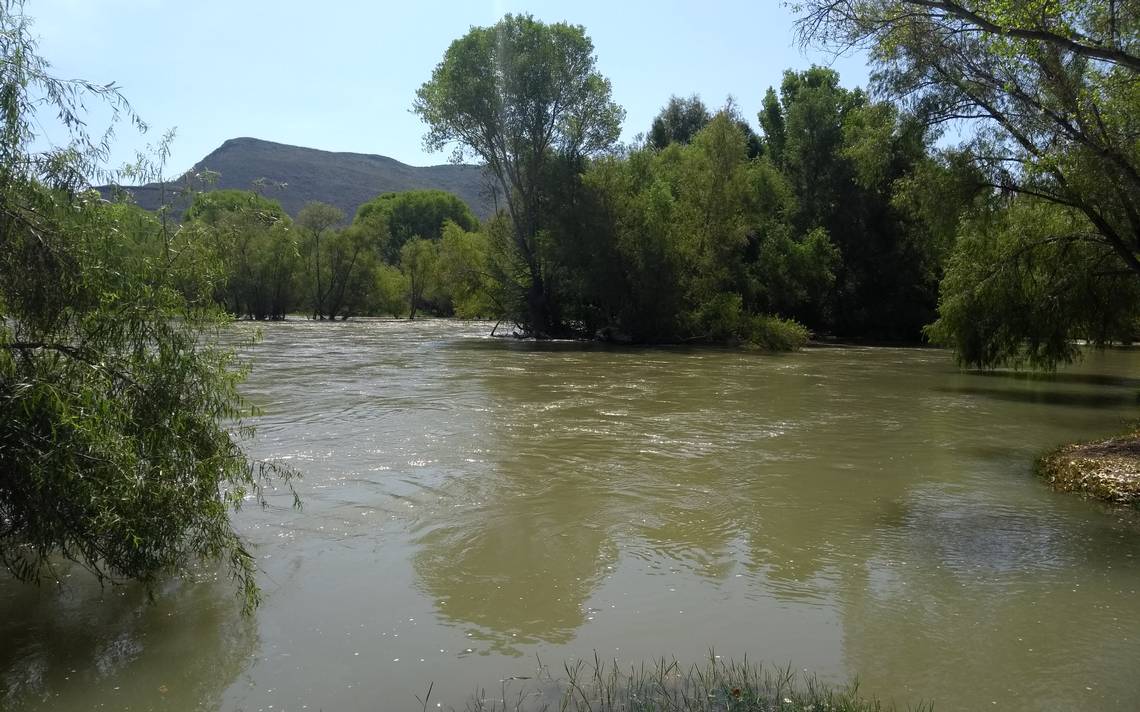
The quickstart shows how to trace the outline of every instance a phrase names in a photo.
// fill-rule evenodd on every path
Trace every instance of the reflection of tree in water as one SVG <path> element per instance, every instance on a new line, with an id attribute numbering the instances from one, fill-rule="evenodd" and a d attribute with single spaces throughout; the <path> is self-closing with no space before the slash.
<path id="1" fill-rule="evenodd" d="M 818 404 L 798 395 L 796 378 L 771 379 L 762 369 L 777 362 L 730 354 L 712 355 L 728 362 L 710 367 L 704 354 L 578 353 L 562 350 L 534 353 L 505 349 L 476 370 L 489 404 L 481 432 L 483 464 L 443 485 L 443 505 L 424 518 L 415 565 L 421 585 L 439 604 L 440 615 L 457 623 L 475 624 L 472 637 L 487 637 L 502 651 L 519 642 L 566 642 L 586 619 L 585 605 L 621 547 L 633 556 L 651 561 L 673 561 L 692 574 L 721 582 L 740 564 L 757 573 L 757 583 L 773 595 L 796 599 L 819 596 L 817 575 L 850 541 L 850 532 L 878 515 L 879 501 L 854 502 L 825 496 L 829 487 L 849 486 L 855 472 L 821 469 L 815 456 L 804 454 L 805 442 L 844 426 L 811 412 Z"/>
<path id="2" fill-rule="evenodd" d="M 783 361 L 709 352 L 699 358 L 681 352 L 580 354 L 567 350 L 537 353 L 504 348 L 475 369 L 489 408 L 481 433 L 487 462 L 481 470 L 462 473 L 445 485 L 447 508 L 426 520 L 415 565 L 422 584 L 452 622 L 472 624 L 499 645 L 519 640 L 567 641 L 586 618 L 582 608 L 617 555 L 656 563 L 673 562 L 686 572 L 716 583 L 743 569 L 751 594 L 833 611 L 842 622 L 847 669 L 882 691 L 931 688 L 970 677 L 946 672 L 949 659 L 984 678 L 997 661 L 1018 651 L 976 636 L 988 629 L 1001 640 L 1016 639 L 1018 630 L 1068 630 L 1051 623 L 1043 626 L 1003 580 L 1037 591 L 1057 573 L 1098 562 L 1121 572 L 1124 553 L 1096 556 L 1092 546 L 1074 545 L 1087 521 L 1036 499 L 1048 495 L 1015 482 L 1017 464 L 978 449 L 989 443 L 1034 442 L 1036 428 L 1057 406 L 1043 404 L 1038 411 L 984 411 L 1001 432 L 980 431 L 976 397 L 947 397 L 944 386 L 962 378 L 892 352 L 823 352 L 796 362 L 792 371 L 773 374 Z M 1089 628 L 1106 637 L 1114 630 L 1101 615 Z M 1119 590 L 1135 589 L 1134 579 L 1121 575 Z M 990 506 L 1021 497 L 1009 510 Z M 527 610 L 518 606 L 519 595 L 535 604 Z M 966 492 L 982 493 L 977 501 L 961 499 Z M 1090 651 L 1086 659 L 1103 661 L 1105 655 Z M 1140 638 L 1140 629 L 1116 637 Z"/>
<path id="3" fill-rule="evenodd" d="M 0 580 L 0 686 L 0 708 L 7 710 L 89 710 L 101 705 L 109 709 L 202 710 L 219 708 L 224 690 L 235 681 L 257 647 L 255 622 L 240 616 L 240 603 L 226 582 L 170 583 L 151 603 L 141 589 L 133 585 L 103 590 L 83 572 L 74 570 L 63 587 L 33 586 Z"/>
<path id="4" fill-rule="evenodd" d="M 473 639 L 488 641 L 496 652 L 519 655 L 514 646 L 539 642 L 562 643 L 569 641 L 587 615 L 583 605 L 602 578 L 605 567 L 617 558 L 609 532 L 594 522 L 594 507 L 571 491 L 574 485 L 553 483 L 536 495 L 514 488 L 507 480 L 497 480 L 496 487 L 482 494 L 480 504 L 456 509 L 440 524 L 422 536 L 413 562 L 420 584 L 437 603 L 440 616 L 449 621 L 477 626 L 470 634 Z"/>

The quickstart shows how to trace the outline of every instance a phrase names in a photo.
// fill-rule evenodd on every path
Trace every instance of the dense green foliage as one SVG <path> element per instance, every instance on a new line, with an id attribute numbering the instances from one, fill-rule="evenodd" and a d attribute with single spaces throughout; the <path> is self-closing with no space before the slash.
<path id="1" fill-rule="evenodd" d="M 712 115 L 699 97 L 695 95 L 687 98 L 672 97 L 654 120 L 648 135 L 648 143 L 655 148 L 662 149 L 672 143 L 686 144 L 711 121 Z"/>
<path id="2" fill-rule="evenodd" d="M 250 217 L 268 225 L 289 220 L 279 203 L 252 192 L 229 189 L 197 193 L 183 218 L 188 221 L 200 221 L 212 226 L 220 224 L 229 215 L 239 213 L 248 213 Z"/>
<path id="3" fill-rule="evenodd" d="M 793 319 L 814 330 L 850 336 L 917 340 L 922 327 L 934 319 L 938 280 L 959 216 L 972 204 L 978 185 L 963 165 L 931 155 L 932 133 L 910 116 L 840 86 L 834 71 L 815 68 L 786 76 L 779 95 L 769 91 L 760 119 L 766 135 L 758 139 L 730 104 L 713 117 L 697 98 L 671 100 L 654 123 L 648 145 L 590 160 L 551 156 L 538 190 L 542 221 L 533 249 L 535 261 L 544 266 L 544 303 L 548 319 L 563 333 L 644 342 L 700 341 L 795 345 L 806 333 L 779 320 Z M 521 297 L 533 283 L 528 261 L 515 250 L 501 249 L 490 263 L 492 277 L 504 288 L 500 303 L 508 316 L 530 333 L 531 304 Z M 946 190 L 955 200 L 945 204 Z"/>
<path id="4" fill-rule="evenodd" d="M 517 321 L 530 333 L 541 336 L 559 333 L 565 330 L 554 312 L 549 285 L 552 274 L 540 254 L 546 215 L 544 184 L 558 163 L 577 164 L 610 148 L 617 140 L 624 111 L 611 101 L 610 82 L 596 71 L 593 46 L 582 27 L 563 23 L 545 24 L 531 17 L 507 15 L 492 27 L 474 28 L 451 45 L 429 80 L 418 90 L 414 108 L 430 128 L 425 144 L 437 148 L 456 143 L 458 158 L 467 150 L 483 160 L 506 201 L 511 239 L 508 243 L 517 278 L 508 282 L 526 307 L 526 317 Z"/>
<path id="5" fill-rule="evenodd" d="M 789 339 L 797 344 L 803 331 L 762 315 L 781 312 L 776 303 L 793 291 L 814 295 L 827 288 L 835 255 L 823 233 L 794 234 L 788 221 L 790 192 L 768 162 L 748 159 L 747 139 L 731 115 L 722 111 L 692 138 L 690 145 L 671 144 L 659 152 L 647 147 L 624 157 L 598 160 L 580 178 L 576 177 L 575 201 L 551 230 L 546 261 L 558 265 L 561 316 L 585 333 L 599 333 L 608 338 L 646 342 L 696 341 L 769 343 Z M 766 289 L 777 278 L 785 281 L 790 290 L 777 296 Z"/>
<path id="6" fill-rule="evenodd" d="M 0 563 L 17 578 L 34 581 L 54 574 L 54 565 L 66 558 L 90 569 L 102 580 L 137 579 L 152 588 L 162 577 L 185 571 L 200 559 L 225 559 L 249 606 L 257 602 L 254 559 L 232 528 L 228 514 L 248 497 L 262 502 L 268 471 L 247 460 L 236 439 L 249 433 L 240 420 L 246 410 L 235 388 L 243 373 L 229 351 L 215 345 L 221 315 L 211 301 L 212 277 L 158 219 L 132 206 L 107 203 L 82 189 L 106 155 L 106 140 L 89 136 L 82 111 L 85 103 L 105 102 L 117 117 L 131 112 L 114 86 L 55 79 L 37 52 L 19 2 L 0 4 L 0 365 Z M 43 154 L 32 151 L 45 104 L 56 110 L 71 143 Z"/>
<path id="7" fill-rule="evenodd" d="M 230 313 L 252 319 L 283 319 L 298 299 L 298 276 L 301 266 L 297 237 L 291 220 L 277 203 L 249 191 L 223 190 L 197 194 L 186 214 L 187 223 L 176 239 L 204 266 L 209 266 L 216 275 L 213 297 Z"/>
<path id="8" fill-rule="evenodd" d="M 364 204 L 357 211 L 354 224 L 374 230 L 376 234 L 374 238 L 379 247 L 381 257 L 387 262 L 396 263 L 406 242 L 416 237 L 432 240 L 441 240 L 444 224 L 449 221 L 468 231 L 476 230 L 480 223 L 466 204 L 453 194 L 438 190 L 415 190 L 399 193 L 383 194 Z"/>
<path id="9" fill-rule="evenodd" d="M 825 229 L 840 255 L 833 286 L 821 302 L 809 306 L 815 311 L 795 313 L 815 328 L 843 336 L 914 339 L 923 325 L 933 318 L 942 259 L 951 241 L 944 235 L 935 234 L 930 225 L 910 214 L 900 202 L 904 190 L 919 191 L 928 186 L 914 179 L 919 172 L 939 173 L 939 167 L 930 156 L 931 132 L 911 116 L 901 114 L 888 104 L 872 102 L 862 91 L 842 89 L 835 71 L 814 67 L 806 72 L 786 73 L 777 100 L 769 94 L 761 116 L 769 158 L 788 182 L 796 201 L 790 221 L 796 230 Z M 961 210 L 966 205 L 960 199 L 954 206 Z"/>
<path id="10" fill-rule="evenodd" d="M 918 117 L 928 124 L 967 122 L 972 132 L 964 148 L 985 186 L 1004 195 L 1007 214 L 965 222 L 951 278 L 943 284 L 941 319 L 931 332 L 939 341 L 957 346 L 963 362 L 986 367 L 1009 361 L 1049 367 L 1074 357 L 1073 340 L 1126 340 L 1136 335 L 1135 283 L 1140 274 L 1140 90 L 1140 7 L 1135 3 L 1106 0 L 1058 0 L 1023 2 L 1011 0 L 812 0 L 800 4 L 803 39 L 840 47 L 867 46 L 877 68 L 876 83 L 882 90 L 914 107 Z"/>
<path id="11" fill-rule="evenodd" d="M 438 249 L 433 242 L 417 237 L 404 244 L 401 250 L 400 264 L 408 289 L 409 319 L 413 319 L 419 306 L 428 294 L 429 286 L 438 282 L 437 275 Z"/>
<path id="12" fill-rule="evenodd" d="M 1137 333 L 1140 310 L 1140 282 L 1132 271 L 1112 267 L 1116 256 L 1097 239 L 1082 216 L 1061 206 L 1020 199 L 1001 209 L 976 215 L 963 223 L 956 249 L 948 267 L 937 321 L 928 329 L 935 340 L 954 347 L 962 361 L 988 369 L 1006 363 L 1048 368 L 1058 361 L 1073 360 L 1081 351 L 1074 334 L 1095 343 L 1130 341 Z"/>
<path id="13" fill-rule="evenodd" d="M 731 104 L 713 115 L 697 97 L 671 99 L 654 121 L 645 145 L 610 151 L 618 109 L 611 107 L 607 82 L 593 71 L 592 47 L 581 29 L 510 16 L 491 28 L 476 28 L 453 44 L 414 104 L 429 126 L 428 146 L 454 145 L 485 160 L 508 206 L 504 218 L 489 225 L 484 286 L 501 313 L 527 334 L 591 336 L 645 342 L 710 341 L 785 345 L 799 343 L 809 329 L 845 336 L 914 340 L 934 318 L 939 278 L 960 216 L 973 206 L 979 186 L 965 164 L 931 151 L 936 134 L 916 117 L 842 87 L 834 71 L 818 68 L 787 74 L 781 87 L 764 96 L 759 137 Z M 567 103 L 551 106 L 559 91 L 586 103 L 579 117 Z M 949 205 L 933 189 L 954 191 Z"/>
<path id="14" fill-rule="evenodd" d="M 232 316 L 272 321 L 300 311 L 314 319 L 344 319 L 364 313 L 414 317 L 418 309 L 427 306 L 435 314 L 452 314 L 458 302 L 464 315 L 489 316 L 495 312 L 462 276 L 463 265 L 453 256 L 448 263 L 456 274 L 442 275 L 434 266 L 441 253 L 456 252 L 463 241 L 466 262 L 485 260 L 485 241 L 476 240 L 478 221 L 462 201 L 442 191 L 418 191 L 382 195 L 364 205 L 351 225 L 346 225 L 342 212 L 325 203 L 308 203 L 293 222 L 276 202 L 249 191 L 223 190 L 197 194 L 173 243 L 190 252 L 198 264 L 212 275 L 212 297 Z M 454 234 L 450 249 L 443 244 L 449 231 Z M 479 256 L 469 254 L 475 245 Z"/>
<path id="15" fill-rule="evenodd" d="M 712 120 L 713 115 L 696 94 L 687 98 L 671 97 L 654 120 L 646 138 L 649 145 L 657 149 L 662 149 L 672 143 L 686 144 L 691 142 L 698 132 Z M 730 99 L 729 104 L 721 111 L 728 114 L 746 138 L 749 159 L 757 157 L 761 151 L 761 139 L 753 130 L 749 123 L 740 116 Z"/>

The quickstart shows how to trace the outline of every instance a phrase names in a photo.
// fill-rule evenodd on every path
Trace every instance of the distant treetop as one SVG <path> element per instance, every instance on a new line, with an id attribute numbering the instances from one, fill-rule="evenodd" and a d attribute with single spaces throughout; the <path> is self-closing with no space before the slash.
<path id="1" fill-rule="evenodd" d="M 250 210 L 256 211 L 258 218 L 267 225 L 289 219 L 280 203 L 252 191 L 232 189 L 225 189 L 198 193 L 185 214 L 185 220 L 198 220 L 215 226 L 224 214 L 243 212 Z"/>
<path id="2" fill-rule="evenodd" d="M 450 221 L 467 231 L 476 231 L 479 227 L 479 221 L 466 203 L 453 194 L 440 190 L 413 190 L 404 192 L 383 194 L 361 205 L 356 214 L 354 224 L 362 225 L 379 220 L 386 222 L 389 238 L 381 248 L 384 258 L 391 264 L 398 263 L 401 247 L 415 236 L 431 240 L 441 239 L 445 222 Z"/>

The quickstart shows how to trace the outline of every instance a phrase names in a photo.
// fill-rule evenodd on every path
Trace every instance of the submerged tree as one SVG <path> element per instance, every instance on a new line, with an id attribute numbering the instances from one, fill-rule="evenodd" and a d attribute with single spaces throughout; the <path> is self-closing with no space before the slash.
<path id="1" fill-rule="evenodd" d="M 441 291 L 445 293 L 456 316 L 463 318 L 476 318 L 502 314 L 501 301 L 498 292 L 499 284 L 492 274 L 490 262 L 492 258 L 488 238 L 485 232 L 468 232 L 454 222 L 446 222 L 439 248 L 438 273 Z"/>
<path id="2" fill-rule="evenodd" d="M 306 204 L 298 214 L 297 223 L 302 235 L 301 251 L 304 262 L 305 289 L 313 319 L 335 319 L 338 315 L 349 285 L 358 271 L 358 262 L 367 251 L 366 246 L 367 238 L 359 233 L 352 235 L 337 229 L 344 219 L 344 214 L 334 206 L 316 201 Z"/>
<path id="3" fill-rule="evenodd" d="M 686 144 L 674 142 L 660 150 L 650 147 L 594 161 L 585 173 L 579 203 L 561 213 L 546 255 L 549 262 L 558 265 L 559 289 L 567 319 L 592 335 L 620 341 L 662 342 L 748 343 L 776 350 L 797 347 L 807 335 L 799 324 L 772 317 L 787 315 L 805 295 L 817 293 L 831 281 L 835 252 L 823 231 L 807 236 L 794 233 L 789 223 L 790 189 L 768 161 L 749 159 L 748 136 L 729 110 L 721 110 Z"/>
<path id="4" fill-rule="evenodd" d="M 185 221 L 180 240 L 199 257 L 216 270 L 215 297 L 233 316 L 261 320 L 280 320 L 298 304 L 297 284 L 301 263 L 296 233 L 291 220 L 277 202 L 249 191 L 217 190 L 197 194 L 184 217 Z"/>
<path id="5" fill-rule="evenodd" d="M 437 280 L 438 244 L 422 238 L 415 238 L 402 245 L 400 268 L 406 280 L 408 290 L 409 320 L 414 319 L 418 309 L 424 299 L 425 295 Z"/>
<path id="6" fill-rule="evenodd" d="M 592 43 L 581 26 L 558 23 L 548 25 L 528 16 L 507 15 L 494 26 L 474 28 L 451 45 L 429 81 L 419 88 L 413 108 L 430 127 L 424 145 L 434 150 L 456 143 L 456 160 L 469 153 L 482 159 L 504 195 L 511 222 L 511 246 L 526 271 L 519 287 L 525 307 L 525 327 L 536 336 L 548 335 L 559 330 L 549 298 L 547 267 L 542 263 L 539 242 L 543 227 L 543 182 L 553 158 L 574 162 L 599 153 L 616 143 L 624 111 L 611 100 L 610 82 L 597 72 Z"/>
<path id="7" fill-rule="evenodd" d="M 103 101 L 117 117 L 134 117 L 115 86 L 57 79 L 39 55 L 20 2 L 0 3 L 0 563 L 20 580 L 39 581 L 62 559 L 78 562 L 104 581 L 140 580 L 149 588 L 201 558 L 226 560 L 248 606 L 258 602 L 254 559 L 230 524 L 229 511 L 250 496 L 263 503 L 268 471 L 247 459 L 236 438 L 250 432 L 239 420 L 248 411 L 235 389 L 242 375 L 230 351 L 215 345 L 216 328 L 227 319 L 206 293 L 186 295 L 180 285 L 203 284 L 195 264 L 164 234 L 162 224 L 126 206 L 108 204 L 83 189 L 107 156 L 107 140 L 87 133 L 83 106 Z M 44 152 L 33 151 L 45 104 L 56 112 L 71 139 L 67 145 Z"/>

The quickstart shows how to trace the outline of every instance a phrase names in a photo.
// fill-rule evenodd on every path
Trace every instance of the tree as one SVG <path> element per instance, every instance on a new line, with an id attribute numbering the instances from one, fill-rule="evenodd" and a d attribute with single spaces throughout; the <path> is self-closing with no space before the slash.
<path id="1" fill-rule="evenodd" d="M 398 193 L 385 193 L 365 203 L 358 208 L 353 224 L 367 228 L 373 233 L 382 259 L 389 264 L 398 264 L 403 244 L 415 237 L 438 241 L 442 238 L 444 224 L 449 220 L 464 230 L 473 231 L 478 229 L 480 223 L 468 206 L 456 195 L 440 190 L 411 190 Z"/>
<path id="2" fill-rule="evenodd" d="M 623 157 L 611 156 L 594 161 L 586 170 L 579 201 L 560 215 L 548 260 L 558 266 L 559 288 L 567 318 L 587 333 L 618 341 L 739 343 L 746 342 L 771 348 L 792 348 L 806 338 L 802 327 L 772 317 L 774 300 L 765 298 L 766 279 L 776 288 L 788 287 L 788 296 L 818 292 L 820 287 L 806 282 L 830 280 L 833 251 L 822 230 L 805 242 L 792 235 L 789 220 L 790 189 L 766 159 L 750 160 L 747 136 L 730 107 L 721 111 L 685 145 L 674 141 L 661 150 L 649 146 Z"/>
<path id="3" fill-rule="evenodd" d="M 527 308 L 525 327 L 536 336 L 548 335 L 562 328 L 554 321 L 547 285 L 548 272 L 541 260 L 538 241 L 545 222 L 541 209 L 543 177 L 552 158 L 574 161 L 599 154 L 613 145 L 619 136 L 623 110 L 611 101 L 610 82 L 597 72 L 593 46 L 582 27 L 564 23 L 544 24 L 529 15 L 507 15 L 493 27 L 476 27 L 451 44 L 429 81 L 419 88 L 413 108 L 430 127 L 424 143 L 432 151 L 456 143 L 455 158 L 460 161 L 467 152 L 481 158 L 506 199 L 512 232 L 510 245 L 526 269 L 522 298 Z"/>
<path id="4" fill-rule="evenodd" d="M 281 320 L 297 304 L 296 283 L 300 265 L 299 247 L 293 223 L 278 203 L 250 191 L 220 190 L 197 194 L 185 215 L 182 241 L 216 267 L 219 275 L 214 296 L 232 315 L 253 319 Z"/>
<path id="5" fill-rule="evenodd" d="M 649 146 L 660 149 L 672 143 L 688 144 L 714 117 L 696 94 L 686 99 L 673 96 L 655 119 L 648 135 Z M 759 155 L 761 148 L 761 141 L 747 121 L 740 116 L 731 97 L 720 112 L 728 114 L 746 136 L 749 158 L 754 158 Z"/>
<path id="6" fill-rule="evenodd" d="M 335 314 L 330 309 L 330 301 L 338 286 L 336 282 L 337 267 L 343 267 L 341 259 L 343 255 L 340 251 L 330 249 L 328 240 L 333 236 L 336 227 L 344 221 L 344 215 L 340 210 L 331 205 L 314 201 L 306 204 L 298 214 L 297 224 L 302 233 L 302 251 L 305 262 L 305 271 L 309 301 L 313 319 L 334 318 Z M 336 259 L 337 265 L 329 264 Z"/>
<path id="7" fill-rule="evenodd" d="M 786 130 L 783 112 L 779 99 L 774 88 L 769 87 L 763 100 L 762 109 L 758 117 L 764 137 L 764 144 L 767 149 L 768 155 L 774 164 L 782 166 L 786 139 Z"/>
<path id="8" fill-rule="evenodd" d="M 966 146 L 992 190 L 1034 198 L 1067 208 L 1084 217 L 1088 226 L 1064 234 L 1042 235 L 1036 245 L 1022 245 L 1025 250 L 1041 250 L 1042 259 L 1060 242 L 1084 252 L 1090 239 L 1115 256 L 1110 263 L 1101 263 L 1096 272 L 1112 277 L 1121 269 L 1140 277 L 1140 147 L 1135 138 L 1140 132 L 1140 6 L 1114 0 L 1056 0 L 1028 2 L 1009 0 L 813 0 L 800 3 L 800 39 L 840 48 L 867 47 L 877 67 L 875 82 L 881 90 L 913 107 L 931 125 L 966 121 L 973 129 Z"/>
<path id="9" fill-rule="evenodd" d="M 446 293 L 456 316 L 463 318 L 480 318 L 502 313 L 498 293 L 501 286 L 491 273 L 489 262 L 491 258 L 489 240 L 484 232 L 468 232 L 454 222 L 444 224 L 442 239 L 439 244 L 439 262 L 438 271 L 441 290 Z"/>
<path id="10" fill-rule="evenodd" d="M 408 284 L 402 272 L 395 266 L 382 262 L 377 265 L 375 272 L 375 282 L 369 307 L 370 311 L 374 314 L 389 314 L 394 317 L 399 317 L 407 307 Z"/>
<path id="11" fill-rule="evenodd" d="M 106 157 L 106 141 L 87 135 L 83 105 L 103 101 L 116 116 L 133 116 L 115 85 L 56 79 L 38 53 L 20 2 L 0 3 L 0 563 L 19 580 L 38 581 L 62 558 L 83 565 L 103 581 L 138 580 L 152 590 L 161 579 L 202 558 L 226 560 L 248 606 L 258 602 L 254 559 L 232 527 L 228 513 L 250 495 L 263 504 L 270 471 L 249 461 L 236 438 L 250 434 L 240 417 L 249 412 L 235 389 L 243 374 L 230 352 L 217 346 L 214 336 L 227 317 L 200 295 L 185 296 L 177 285 L 197 267 L 168 240 L 160 221 L 142 218 L 128 206 L 108 204 L 83 189 Z M 63 149 L 33 152 L 45 104 L 57 114 L 71 139 Z"/>
<path id="12" fill-rule="evenodd" d="M 573 284 L 575 315 L 592 332 L 609 339 L 653 343 L 675 341 L 681 333 L 680 316 L 685 308 L 683 283 L 685 267 L 675 215 L 675 182 L 668 179 L 663 167 L 683 153 L 683 146 L 674 143 L 661 151 L 647 150 L 635 151 L 625 158 L 608 156 L 592 163 L 584 178 L 584 209 L 568 214 L 566 220 L 577 219 L 586 223 L 574 231 L 580 239 L 560 241 L 567 249 L 561 261 L 566 267 L 564 280 Z"/>
<path id="13" fill-rule="evenodd" d="M 333 319 L 339 317 L 343 320 L 362 312 L 373 299 L 372 291 L 377 287 L 376 275 L 377 261 L 369 235 L 361 231 L 354 225 L 334 233 L 323 243 L 324 261 L 328 264 L 326 301 L 327 317 Z"/>
<path id="14" fill-rule="evenodd" d="M 246 213 L 266 225 L 272 225 L 289 219 L 279 202 L 265 197 L 253 191 L 229 189 L 200 192 L 194 195 L 193 200 L 183 216 L 184 221 L 198 220 L 210 225 L 217 225 L 227 214 L 238 213 Z"/>
<path id="15" fill-rule="evenodd" d="M 834 280 L 828 294 L 801 301 L 795 316 L 814 328 L 849 337 L 918 340 L 922 328 L 933 319 L 942 264 L 949 247 L 947 239 L 933 235 L 925 213 L 908 210 L 896 199 L 904 187 L 916 201 L 922 188 L 912 180 L 917 172 L 931 179 L 937 172 L 930 156 L 931 131 L 913 116 L 886 102 L 872 101 L 863 91 L 844 88 L 836 71 L 816 66 L 802 72 L 786 72 L 779 93 L 768 90 L 759 119 L 765 133 L 765 155 L 789 184 L 794 195 L 789 207 L 796 235 L 823 229 L 841 256 L 834 266 Z M 963 199 L 944 204 L 953 223 L 972 195 L 953 194 Z"/>
<path id="16" fill-rule="evenodd" d="M 435 285 L 438 256 L 438 250 L 436 243 L 420 238 L 416 238 L 404 244 L 401 253 L 400 268 L 405 277 L 408 289 L 409 319 L 414 319 L 418 309 L 424 299 L 426 293 Z"/>
<path id="17" fill-rule="evenodd" d="M 712 118 L 711 113 L 696 94 L 686 98 L 672 96 L 653 121 L 648 137 L 649 144 L 655 148 L 661 149 L 672 143 L 688 144 L 695 134 L 707 125 Z"/>
<path id="18" fill-rule="evenodd" d="M 1004 364 L 1045 368 L 1074 359 L 1081 350 L 1074 338 L 1101 345 L 1115 341 L 1132 341 L 1140 324 L 1140 282 L 1129 270 L 1109 268 L 1116 256 L 1093 236 L 1085 216 L 1069 208 L 1022 196 L 1005 205 L 979 212 L 965 220 L 944 280 L 938 318 L 928 329 L 933 340 L 953 346 L 962 362 L 989 369 Z"/>

